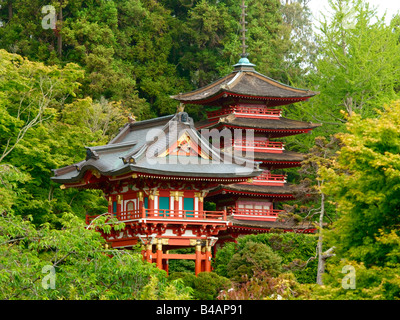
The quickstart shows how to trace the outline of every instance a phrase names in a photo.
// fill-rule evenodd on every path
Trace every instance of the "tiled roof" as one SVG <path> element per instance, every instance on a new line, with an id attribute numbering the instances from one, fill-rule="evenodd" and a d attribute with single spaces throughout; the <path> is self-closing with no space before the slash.
<path id="1" fill-rule="evenodd" d="M 218 121 L 210 122 L 210 120 L 201 121 L 196 123 L 196 128 L 209 129 L 214 128 L 222 126 L 235 127 L 239 127 L 252 129 L 275 130 L 311 130 L 322 125 L 314 123 L 295 120 L 290 119 L 282 117 L 278 119 L 264 119 L 237 117 L 233 114 L 223 117 L 221 117 Z"/>
<path id="2" fill-rule="evenodd" d="M 216 102 L 224 95 L 236 95 L 245 96 L 249 98 L 253 97 L 259 99 L 267 100 L 276 98 L 277 99 L 288 99 L 287 103 L 280 103 L 284 104 L 292 103 L 310 98 L 318 93 L 313 91 L 295 88 L 281 83 L 257 72 L 253 70 L 241 71 L 243 70 L 236 70 L 229 74 L 206 86 L 187 93 L 183 93 L 170 97 L 185 103 L 189 103 L 208 104 L 213 105 L 212 101 Z"/>
<path id="3" fill-rule="evenodd" d="M 193 121 L 184 111 L 175 115 L 138 122 L 125 125 L 117 136 L 108 145 L 87 148 L 87 156 L 85 160 L 70 166 L 54 170 L 53 181 L 61 183 L 72 183 L 80 181 L 87 170 L 97 170 L 102 176 L 116 176 L 126 174 L 131 172 L 165 176 L 208 178 L 234 178 L 243 179 L 256 176 L 261 173 L 256 162 L 236 156 L 228 155 L 213 147 L 194 128 Z M 200 154 L 194 156 L 168 154 L 167 150 L 183 136 L 191 141 L 192 145 L 199 146 Z"/>

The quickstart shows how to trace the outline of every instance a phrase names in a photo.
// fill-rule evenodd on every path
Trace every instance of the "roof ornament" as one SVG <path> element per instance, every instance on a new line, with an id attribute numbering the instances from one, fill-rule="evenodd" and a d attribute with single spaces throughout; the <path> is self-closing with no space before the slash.
<path id="1" fill-rule="evenodd" d="M 85 147 L 86 149 L 86 159 L 84 160 L 88 161 L 90 159 L 98 160 L 99 158 L 99 156 L 97 152 L 91 148 L 89 147 Z"/>
<path id="2" fill-rule="evenodd" d="M 177 112 L 175 113 L 179 113 L 184 112 L 185 105 L 182 103 L 180 103 L 177 107 Z"/>
<path id="3" fill-rule="evenodd" d="M 135 123 L 136 121 L 136 116 L 132 115 L 134 114 L 129 114 L 128 119 L 129 123 Z"/>
<path id="4" fill-rule="evenodd" d="M 249 54 L 246 52 L 246 48 L 248 48 L 248 45 L 246 45 L 246 39 L 247 41 L 246 34 L 247 31 L 246 26 L 247 23 L 246 18 L 247 15 L 246 10 L 247 6 L 245 4 L 245 0 L 242 0 L 242 5 L 241 3 L 240 7 L 242 10 L 240 23 L 242 26 L 241 32 L 242 34 L 241 38 L 242 43 L 240 46 L 242 49 L 242 53 L 240 54 L 241 58 L 238 63 L 233 66 L 238 70 L 249 71 L 254 71 L 254 69 L 255 65 L 251 63 L 250 62 L 248 58 L 247 58 Z"/>
<path id="5" fill-rule="evenodd" d="M 242 31 L 241 29 L 242 34 L 241 41 L 242 39 L 242 43 L 240 47 L 242 48 L 241 58 L 247 58 L 248 54 L 247 52 L 246 54 L 246 48 L 248 47 L 246 44 L 246 33 L 247 29 L 246 28 L 246 24 L 248 23 L 245 18 L 247 15 L 245 10 L 247 7 L 245 4 L 245 0 L 242 0 L 241 9 L 242 9 L 241 18 L 240 24 L 242 25 Z"/>

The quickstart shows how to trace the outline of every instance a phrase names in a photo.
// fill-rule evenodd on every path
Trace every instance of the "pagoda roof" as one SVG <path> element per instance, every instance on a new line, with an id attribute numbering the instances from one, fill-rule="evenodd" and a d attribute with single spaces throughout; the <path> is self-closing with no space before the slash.
<path id="1" fill-rule="evenodd" d="M 300 232 L 309 233 L 315 233 L 316 229 L 312 222 L 297 222 L 292 219 L 288 221 L 268 221 L 248 220 L 236 219 L 229 215 L 226 219 L 232 223 L 232 225 L 229 229 L 243 229 L 243 231 L 248 230 L 252 230 L 258 233 L 261 232 L 267 232 L 271 229 L 283 229 L 283 230 Z"/>
<path id="2" fill-rule="evenodd" d="M 277 161 L 299 162 L 300 162 L 304 160 L 304 155 L 300 153 L 293 151 L 283 150 L 283 152 L 281 153 L 276 153 L 258 152 L 254 152 L 253 155 L 254 159 L 258 161 L 272 161 L 270 162 Z M 242 152 L 238 152 L 239 155 Z"/>
<path id="3" fill-rule="evenodd" d="M 249 129 L 259 129 L 263 131 L 279 132 L 280 130 L 291 131 L 306 132 L 322 125 L 314 123 L 295 120 L 290 119 L 282 117 L 278 119 L 265 119 L 251 118 L 237 117 L 233 114 L 229 114 L 228 116 L 222 117 L 216 121 L 212 122 L 209 120 L 207 120 L 196 123 L 196 126 L 199 130 L 200 128 L 209 129 L 221 127 L 227 127 Z"/>
<path id="4" fill-rule="evenodd" d="M 229 193 L 245 195 L 253 195 L 269 197 L 274 197 L 293 198 L 293 195 L 295 186 L 290 184 L 286 184 L 282 186 L 276 186 L 252 184 L 245 184 L 235 183 L 237 184 L 220 185 L 209 192 L 207 197 L 211 197 L 218 194 L 225 193 Z"/>
<path id="5" fill-rule="evenodd" d="M 220 105 L 220 99 L 228 97 L 242 97 L 250 99 L 269 101 L 274 105 L 283 105 L 306 100 L 318 94 L 318 92 L 296 88 L 279 82 L 255 71 L 252 64 L 246 63 L 240 63 L 235 66 L 235 70 L 229 74 L 217 80 L 210 84 L 196 90 L 186 93 L 182 93 L 170 97 L 184 103 L 207 105 Z"/>
<path id="6" fill-rule="evenodd" d="M 194 126 L 193 121 L 185 111 L 173 115 L 127 124 L 121 129 L 119 134 L 106 145 L 93 147 L 86 147 L 87 153 L 86 159 L 70 166 L 54 170 L 53 181 L 61 183 L 74 183 L 82 181 L 87 171 L 91 171 L 99 177 L 106 176 L 114 180 L 116 176 L 125 177 L 131 177 L 133 172 L 139 175 L 170 177 L 191 177 L 201 179 L 219 178 L 224 181 L 239 182 L 258 175 L 263 171 L 258 168 L 258 163 L 238 156 L 224 153 L 214 147 L 198 133 Z"/>

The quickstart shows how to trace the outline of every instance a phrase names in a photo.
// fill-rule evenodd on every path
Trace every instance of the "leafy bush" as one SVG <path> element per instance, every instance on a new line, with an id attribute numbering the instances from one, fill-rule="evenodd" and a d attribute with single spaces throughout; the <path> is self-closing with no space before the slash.
<path id="1" fill-rule="evenodd" d="M 34 300 L 39 299 L 96 299 L 139 299 L 147 296 L 142 292 L 152 277 L 152 282 L 167 283 L 166 272 L 158 269 L 154 265 L 143 261 L 141 255 L 133 252 L 106 248 L 105 243 L 99 232 L 85 228 L 84 222 L 72 214 L 66 214 L 58 221 L 62 226 L 61 230 L 55 229 L 48 223 L 38 228 L 30 221 L 10 213 L 0 215 L 0 299 Z M 187 293 L 179 284 L 171 283 L 165 286 L 160 296 L 172 298 L 174 295 L 188 297 Z M 50 269 L 54 271 L 54 287 L 47 288 L 51 284 Z"/>
<path id="2" fill-rule="evenodd" d="M 228 290 L 224 290 L 216 297 L 220 300 L 271 300 L 294 299 L 307 296 L 308 292 L 299 285 L 292 273 L 283 273 L 274 278 L 266 272 L 257 273 L 249 279 L 246 274 L 243 277 L 243 281 L 239 283 L 234 283 L 234 286 Z"/>
<path id="3" fill-rule="evenodd" d="M 182 272 L 173 273 L 169 276 L 169 280 L 181 279 L 184 285 L 192 288 L 193 290 L 192 294 L 195 299 L 202 300 L 215 300 L 221 290 L 225 290 L 233 286 L 230 280 L 217 274 L 213 272 L 202 272 L 197 275 L 197 278 L 194 274 Z"/>
<path id="4" fill-rule="evenodd" d="M 394 265 L 390 267 L 379 267 L 377 266 L 367 267 L 362 263 L 341 259 L 338 261 L 332 261 L 327 266 L 327 271 L 324 275 L 324 286 L 315 285 L 304 285 L 311 293 L 311 299 L 326 300 L 396 300 L 400 299 L 400 265 Z M 354 286 L 350 287 L 343 284 L 349 284 L 348 277 L 350 273 L 349 269 L 343 269 L 344 266 L 353 267 L 352 272 L 354 276 Z"/>
<path id="5" fill-rule="evenodd" d="M 235 281 L 241 282 L 243 276 L 252 277 L 254 273 L 266 272 L 271 275 L 274 276 L 278 274 L 282 271 L 282 258 L 278 255 L 268 246 L 262 243 L 258 243 L 251 241 L 247 241 L 242 249 L 233 255 L 227 266 L 228 277 Z"/>
<path id="6" fill-rule="evenodd" d="M 282 258 L 282 269 L 293 273 L 299 283 L 314 283 L 316 278 L 317 268 L 317 259 L 309 259 L 314 257 L 317 243 L 315 235 L 288 233 L 264 233 L 266 234 L 249 235 L 238 239 L 238 243 L 228 243 L 222 248 L 218 250 L 213 262 L 213 266 L 216 273 L 223 276 L 228 277 L 227 267 L 234 254 L 242 250 L 242 249 L 249 240 L 256 243 L 262 243 L 268 246 L 277 254 Z"/>
<path id="7" fill-rule="evenodd" d="M 191 299 L 191 294 L 193 290 L 189 287 L 187 287 L 181 279 L 170 280 L 168 283 L 165 281 L 161 281 L 157 276 L 152 276 L 149 282 L 143 289 L 141 295 L 141 300 L 187 300 Z"/>

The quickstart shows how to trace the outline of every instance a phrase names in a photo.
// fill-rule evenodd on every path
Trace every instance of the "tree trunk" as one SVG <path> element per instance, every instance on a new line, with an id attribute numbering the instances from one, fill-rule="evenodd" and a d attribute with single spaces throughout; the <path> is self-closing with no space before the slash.
<path id="1" fill-rule="evenodd" d="M 325 261 L 323 258 L 322 248 L 323 242 L 323 237 L 322 233 L 323 227 L 323 220 L 325 208 L 325 197 L 324 193 L 321 193 L 321 208 L 319 220 L 319 235 L 317 248 L 318 256 L 318 260 L 317 277 L 316 281 L 318 285 L 323 285 L 322 276 L 325 270 Z"/>
<path id="2" fill-rule="evenodd" d="M 8 20 L 10 21 L 12 19 L 13 15 L 13 10 L 12 1 L 10 0 L 8 3 Z"/>

